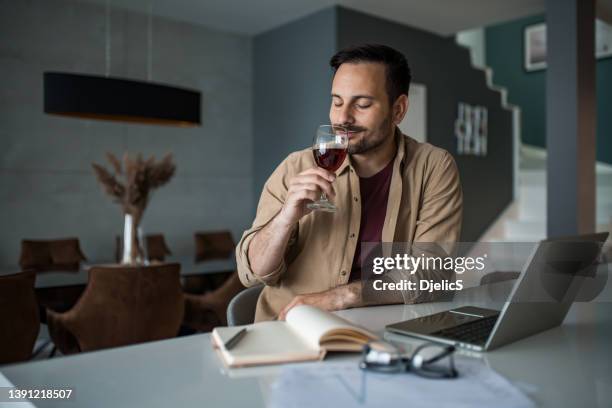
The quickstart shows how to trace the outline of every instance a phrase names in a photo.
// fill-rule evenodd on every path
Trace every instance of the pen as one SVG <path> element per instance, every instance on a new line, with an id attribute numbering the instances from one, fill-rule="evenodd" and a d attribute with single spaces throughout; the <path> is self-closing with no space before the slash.
<path id="1" fill-rule="evenodd" d="M 230 350 L 238 344 L 245 335 L 247 332 L 247 328 L 243 328 L 225 342 L 224 346 L 226 350 Z"/>

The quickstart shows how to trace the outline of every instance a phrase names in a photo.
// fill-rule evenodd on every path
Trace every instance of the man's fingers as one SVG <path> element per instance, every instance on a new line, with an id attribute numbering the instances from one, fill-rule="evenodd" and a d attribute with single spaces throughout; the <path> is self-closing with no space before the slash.
<path id="1" fill-rule="evenodd" d="M 288 312 L 293 306 L 293 301 L 289 304 L 280 312 L 279 317 L 278 319 L 283 321 L 286 320 L 286 316 Z"/>
<path id="2" fill-rule="evenodd" d="M 293 183 L 318 183 L 331 184 L 332 181 L 328 178 L 323 176 L 320 174 L 301 174 L 296 176 L 290 181 Z"/>
<path id="3" fill-rule="evenodd" d="M 293 298 L 293 299 L 289 304 L 285 306 L 279 314 L 278 320 L 285 320 L 288 313 L 292 308 L 303 303 L 303 301 L 301 297 L 297 296 Z"/>
<path id="4" fill-rule="evenodd" d="M 322 177 L 331 182 L 333 182 L 334 181 L 336 177 L 335 173 L 330 172 L 322 168 L 318 167 L 314 167 L 306 170 L 302 172 L 297 176 L 302 175 L 316 174 Z"/>
<path id="5" fill-rule="evenodd" d="M 293 198 L 297 201 L 307 200 L 312 201 L 316 201 L 320 198 L 320 194 L 314 191 L 306 190 L 300 190 L 295 192 L 295 193 L 291 195 L 291 198 Z"/>
<path id="6" fill-rule="evenodd" d="M 324 191 L 328 196 L 333 197 L 335 197 L 335 192 L 331 186 L 327 184 L 319 185 L 321 184 L 311 183 L 302 183 L 304 184 L 300 184 L 296 185 L 296 191 L 299 190 L 306 190 L 313 191 L 319 194 Z"/>
<path id="7" fill-rule="evenodd" d="M 309 185 L 314 184 L 318 186 L 323 191 L 327 194 L 331 196 L 335 196 L 335 191 L 332 184 L 326 179 L 317 174 L 311 174 L 309 175 L 305 175 L 297 176 L 292 180 L 290 184 L 290 188 L 296 189 L 303 185 Z"/>

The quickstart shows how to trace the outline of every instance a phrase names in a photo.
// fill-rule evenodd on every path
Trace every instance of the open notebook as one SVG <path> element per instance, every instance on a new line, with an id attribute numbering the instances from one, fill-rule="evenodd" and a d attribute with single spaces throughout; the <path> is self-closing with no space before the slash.
<path id="1" fill-rule="evenodd" d="M 323 359 L 327 351 L 361 351 L 363 345 L 372 340 L 378 339 L 378 336 L 335 315 L 312 306 L 306 305 L 295 306 L 290 310 L 285 321 L 277 321 L 261 322 L 246 326 L 224 327 L 218 327 L 213 330 L 212 337 L 213 344 L 218 350 L 224 363 L 230 367 L 234 367 L 315 360 Z M 247 332 L 240 342 L 230 350 L 226 350 L 224 345 L 230 338 L 244 327 L 247 327 Z"/>

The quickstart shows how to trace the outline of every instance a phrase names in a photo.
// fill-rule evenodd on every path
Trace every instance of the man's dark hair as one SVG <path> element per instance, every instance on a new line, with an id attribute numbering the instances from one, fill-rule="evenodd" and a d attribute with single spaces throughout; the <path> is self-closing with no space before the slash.
<path id="1" fill-rule="evenodd" d="M 408 95 L 408 92 L 411 79 L 411 73 L 406 59 L 402 53 L 388 46 L 377 44 L 364 44 L 344 49 L 336 53 L 330 60 L 330 64 L 335 74 L 342 63 L 350 63 L 371 62 L 384 64 L 386 68 L 386 89 L 391 105 L 402 94 Z"/>

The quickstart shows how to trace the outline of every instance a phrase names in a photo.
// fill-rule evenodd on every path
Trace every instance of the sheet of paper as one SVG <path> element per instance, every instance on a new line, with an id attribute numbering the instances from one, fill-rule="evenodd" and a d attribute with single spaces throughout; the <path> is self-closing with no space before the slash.
<path id="1" fill-rule="evenodd" d="M 307 407 L 360 407 L 393 408 L 409 406 L 430 407 L 478 407 L 515 408 L 519 407 L 530 408 L 536 405 L 516 387 L 503 377 L 480 362 L 466 359 L 455 363 L 460 374 L 459 378 L 444 380 L 423 378 L 410 373 L 394 374 L 381 374 L 362 371 L 357 366 L 357 361 L 335 363 L 334 362 L 310 364 L 306 367 L 293 366 L 283 369 L 270 391 L 270 406 L 276 408 Z"/>

